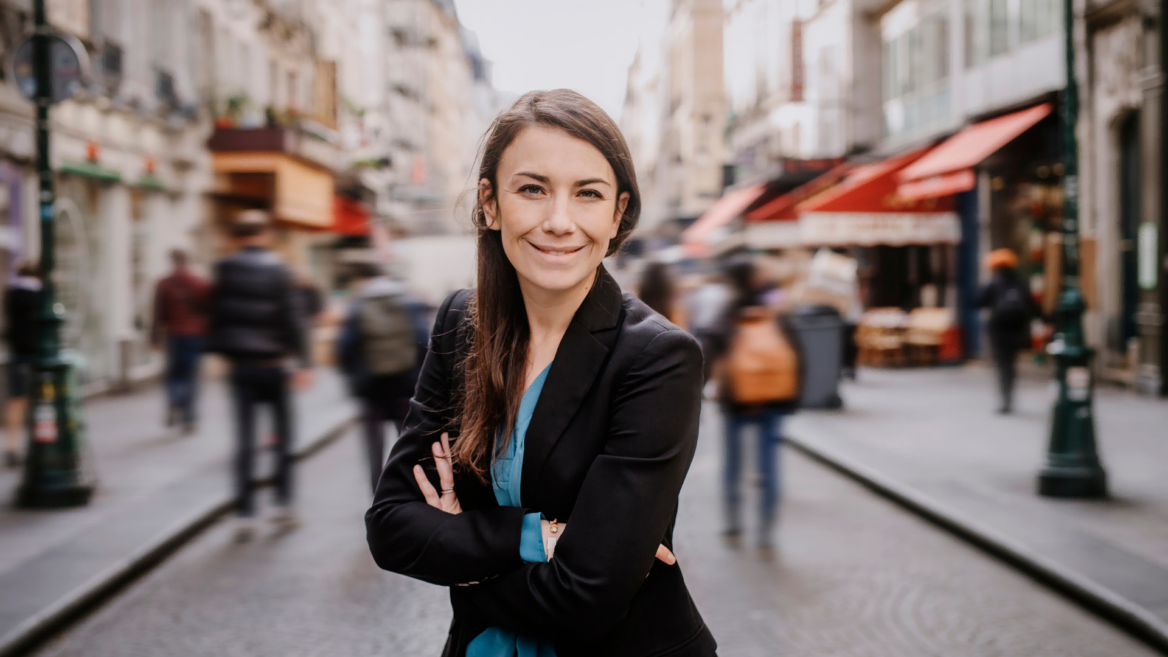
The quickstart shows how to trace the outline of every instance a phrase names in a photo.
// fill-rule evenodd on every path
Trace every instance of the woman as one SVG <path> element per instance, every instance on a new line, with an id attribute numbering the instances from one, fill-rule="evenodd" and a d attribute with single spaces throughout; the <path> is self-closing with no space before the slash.
<path id="1" fill-rule="evenodd" d="M 527 93 L 496 120 L 482 150 L 479 193 L 473 216 L 478 234 L 478 289 L 455 293 L 441 305 L 402 437 L 393 448 L 366 519 L 370 549 L 380 567 L 450 588 L 454 618 L 443 655 L 477 657 L 604 655 L 714 656 L 716 644 L 691 600 L 671 550 L 678 495 L 696 447 L 702 378 L 701 354 L 695 340 L 619 288 L 601 264 L 633 232 L 640 210 L 639 192 L 626 143 L 613 121 L 597 106 L 573 91 Z"/>

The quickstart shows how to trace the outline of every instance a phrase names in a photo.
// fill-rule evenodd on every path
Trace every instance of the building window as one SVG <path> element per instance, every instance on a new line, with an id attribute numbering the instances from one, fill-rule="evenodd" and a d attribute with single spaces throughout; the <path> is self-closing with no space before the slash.
<path id="1" fill-rule="evenodd" d="M 883 80 L 885 133 L 889 136 L 906 134 L 944 122 L 949 117 L 949 23 L 944 5 L 936 5 L 913 24 L 905 29 L 903 20 L 889 20 L 883 31 Z"/>
<path id="2" fill-rule="evenodd" d="M 989 0 L 989 25 L 990 29 L 989 42 L 989 57 L 995 57 L 1010 51 L 1009 29 L 1010 25 L 1007 0 Z"/>

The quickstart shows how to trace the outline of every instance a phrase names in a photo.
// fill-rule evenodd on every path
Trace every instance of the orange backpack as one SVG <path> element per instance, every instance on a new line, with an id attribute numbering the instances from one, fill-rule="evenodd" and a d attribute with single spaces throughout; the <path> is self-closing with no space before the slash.
<path id="1" fill-rule="evenodd" d="M 799 395 L 798 362 L 796 353 L 780 329 L 776 313 L 769 309 L 760 307 L 744 308 L 735 323 L 735 333 L 731 343 L 726 364 L 729 398 L 736 403 L 746 405 L 764 404 L 794 400 Z"/>

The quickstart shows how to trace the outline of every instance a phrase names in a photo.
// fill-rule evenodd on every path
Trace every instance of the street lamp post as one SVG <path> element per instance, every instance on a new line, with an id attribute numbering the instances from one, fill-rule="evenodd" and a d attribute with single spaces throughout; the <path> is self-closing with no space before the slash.
<path id="1" fill-rule="evenodd" d="M 45 0 L 33 0 L 34 19 L 33 56 L 36 84 L 36 162 L 39 184 L 39 210 L 41 243 L 39 267 L 42 284 L 38 323 L 39 347 L 32 374 L 28 419 L 28 451 L 22 482 L 17 493 L 18 506 L 37 508 L 83 505 L 89 501 L 93 488 L 83 469 L 81 443 L 83 425 L 77 400 L 71 362 L 63 358 L 60 349 L 60 331 L 64 318 L 63 307 L 56 301 L 53 274 L 55 263 L 55 204 L 54 175 L 51 167 L 49 110 L 53 100 L 53 64 L 51 56 L 51 30 L 46 17 Z"/>
<path id="2" fill-rule="evenodd" d="M 1090 367 L 1094 351 L 1085 345 L 1082 320 L 1086 305 L 1079 286 L 1078 157 L 1076 130 L 1078 114 L 1078 96 L 1074 65 L 1074 17 L 1073 0 L 1064 0 L 1066 83 L 1062 101 L 1062 131 L 1064 156 L 1064 198 L 1062 228 L 1063 247 L 1062 290 L 1055 309 L 1056 333 L 1048 349 L 1055 359 L 1058 395 L 1053 407 L 1046 464 L 1037 477 L 1039 495 L 1057 497 L 1102 497 L 1107 495 L 1106 474 L 1097 455 L 1093 410 L 1093 378 Z"/>

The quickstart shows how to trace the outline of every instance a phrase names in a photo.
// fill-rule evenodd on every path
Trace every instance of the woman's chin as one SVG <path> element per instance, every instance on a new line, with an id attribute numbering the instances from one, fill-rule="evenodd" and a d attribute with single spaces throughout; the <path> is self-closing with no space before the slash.
<path id="1" fill-rule="evenodd" d="M 531 290 L 554 294 L 561 294 L 570 292 L 588 283 L 595 269 L 589 269 L 585 271 L 576 271 L 577 267 L 570 270 L 550 270 L 543 269 L 524 273 L 520 276 Z"/>

